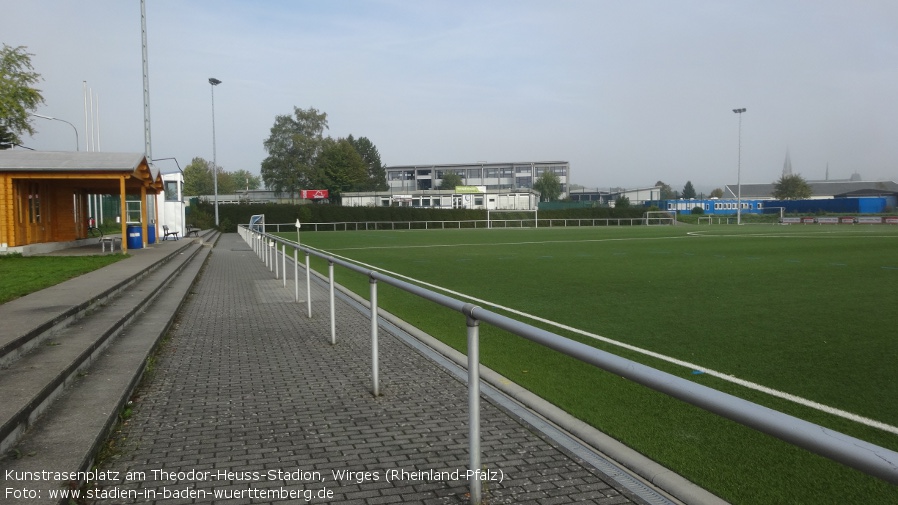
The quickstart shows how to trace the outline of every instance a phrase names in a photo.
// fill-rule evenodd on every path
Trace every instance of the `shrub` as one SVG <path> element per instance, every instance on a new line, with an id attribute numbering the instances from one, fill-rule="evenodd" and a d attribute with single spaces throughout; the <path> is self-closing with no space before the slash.
<path id="1" fill-rule="evenodd" d="M 232 233 L 237 231 L 237 225 L 227 218 L 220 219 L 218 230 L 224 233 Z"/>
<path id="2" fill-rule="evenodd" d="M 703 215 L 704 213 L 704 209 L 700 206 L 692 207 L 691 214 L 696 215 Z"/>

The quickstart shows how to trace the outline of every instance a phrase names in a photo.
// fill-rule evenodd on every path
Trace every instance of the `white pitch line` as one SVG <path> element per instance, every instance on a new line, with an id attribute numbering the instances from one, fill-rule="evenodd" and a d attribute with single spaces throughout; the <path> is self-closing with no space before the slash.
<path id="1" fill-rule="evenodd" d="M 704 373 L 723 380 L 732 383 L 804 406 L 894 434 L 898 434 L 898 427 L 784 392 L 695 364 L 658 353 L 636 346 L 591 333 L 573 327 L 480 299 L 436 285 L 339 255 L 332 255 L 344 260 L 437 290 L 472 301 L 486 305 L 581 335 L 658 359 Z"/>
<path id="2" fill-rule="evenodd" d="M 684 239 L 694 237 L 688 233 L 684 235 L 661 237 L 624 238 L 587 239 L 573 240 L 558 240 L 536 241 L 510 242 L 474 243 L 436 244 L 412 245 L 398 245 L 342 248 L 332 249 L 335 251 L 345 251 L 393 249 L 439 248 L 462 247 L 491 246 L 528 245 L 573 243 L 589 243 L 627 241 L 656 240 Z M 360 264 L 355 260 L 349 260 Z M 320 251 L 329 253 L 331 251 Z"/>

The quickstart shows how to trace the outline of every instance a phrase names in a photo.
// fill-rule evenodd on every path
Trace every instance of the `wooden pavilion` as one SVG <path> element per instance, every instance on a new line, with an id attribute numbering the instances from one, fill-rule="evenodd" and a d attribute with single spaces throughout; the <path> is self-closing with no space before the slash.
<path id="1" fill-rule="evenodd" d="M 163 192 L 162 178 L 158 171 L 151 166 L 143 153 L 69 152 L 44 152 L 20 150 L 2 150 L 0 154 L 0 251 L 35 244 L 54 242 L 69 242 L 88 237 L 88 194 L 120 195 L 122 249 L 127 252 L 127 196 L 131 194 L 132 200 L 141 202 L 139 221 L 142 229 L 143 245 L 147 243 L 148 225 L 151 221 L 147 207 L 147 196 Z"/>

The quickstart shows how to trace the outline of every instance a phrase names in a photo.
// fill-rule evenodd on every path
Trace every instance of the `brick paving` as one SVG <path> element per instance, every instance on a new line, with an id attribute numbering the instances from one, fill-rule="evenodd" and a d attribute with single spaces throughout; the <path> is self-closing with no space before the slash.
<path id="1" fill-rule="evenodd" d="M 451 472 L 468 468 L 466 385 L 386 331 L 380 331 L 380 397 L 370 394 L 370 324 L 366 316 L 337 300 L 337 344 L 331 345 L 326 289 L 312 285 L 313 319 L 307 318 L 305 304 L 293 302 L 292 278 L 285 288 L 236 234 L 222 235 L 160 353 L 156 365 L 133 399 L 133 413 L 119 432 L 118 451 L 101 468 L 121 473 L 98 489 L 107 496 L 96 503 L 291 503 L 378 504 L 401 503 L 444 504 L 467 503 L 468 482 L 462 477 L 454 481 Z M 483 466 L 503 473 L 503 482 L 483 482 L 484 503 L 551 504 L 584 502 L 602 504 L 645 503 L 485 399 L 481 404 Z M 388 480 L 393 470 L 449 473 L 432 479 L 420 473 Z"/>

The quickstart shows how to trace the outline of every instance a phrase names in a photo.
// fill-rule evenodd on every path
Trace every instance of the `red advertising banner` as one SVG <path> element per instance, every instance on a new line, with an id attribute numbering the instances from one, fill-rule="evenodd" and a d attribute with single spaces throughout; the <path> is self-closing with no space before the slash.
<path id="1" fill-rule="evenodd" d="M 328 190 L 324 189 L 322 190 L 301 190 L 301 198 L 306 199 L 326 199 L 329 197 Z"/>

